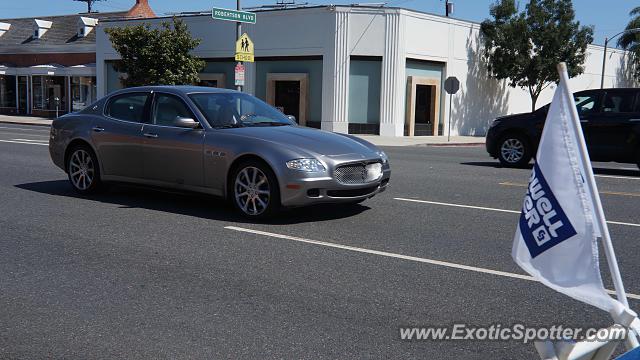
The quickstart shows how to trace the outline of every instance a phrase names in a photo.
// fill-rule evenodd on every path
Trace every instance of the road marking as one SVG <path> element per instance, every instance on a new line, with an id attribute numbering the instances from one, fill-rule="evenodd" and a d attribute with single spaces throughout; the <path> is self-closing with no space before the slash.
<path id="1" fill-rule="evenodd" d="M 484 210 L 510 213 L 519 214 L 522 212 L 520 211 L 503 209 L 477 206 L 458 204 L 431 201 L 414 199 L 402 198 L 394 198 L 395 200 L 411 202 L 430 204 L 454 207 L 467 208 L 471 209 Z M 607 221 L 607 223 L 611 224 L 629 226 L 636 227 L 640 227 L 640 224 L 614 221 Z"/>
<path id="2" fill-rule="evenodd" d="M 444 261 L 424 258 L 364 248 L 333 243 L 274 233 L 233 226 L 224 226 L 225 229 L 287 240 L 303 243 L 333 248 L 350 251 L 404 260 L 461 270 L 473 271 L 474 272 L 530 281 L 537 281 L 536 279 L 528 275 L 519 274 L 460 264 Z M 640 300 L 640 295 L 627 293 L 628 298 Z M 615 294 L 614 290 L 606 290 L 610 294 Z"/>
<path id="3" fill-rule="evenodd" d="M 593 176 L 605 178 L 626 179 L 629 180 L 640 180 L 640 177 L 634 177 L 622 176 L 604 175 L 597 175 L 597 174 Z M 636 170 L 634 169 L 624 169 L 627 170 Z"/>
<path id="4" fill-rule="evenodd" d="M 48 132 L 51 130 L 43 128 L 37 129 L 30 128 L 14 127 L 4 127 L 0 126 L 0 129 L 4 129 L 19 130 L 25 131 Z"/>
<path id="5" fill-rule="evenodd" d="M 10 139 L 14 141 L 18 141 L 35 142 L 44 142 L 48 143 L 49 142 L 48 138 L 47 140 L 33 139 Z"/>
<path id="6" fill-rule="evenodd" d="M 23 144 L 38 145 L 48 146 L 50 144 L 46 143 L 34 142 L 22 141 L 4 140 L 0 140 L 0 142 L 11 143 Z"/>
<path id="7" fill-rule="evenodd" d="M 455 207 L 475 209 L 501 212 L 512 213 L 520 214 L 522 212 L 519 211 L 503 209 L 476 206 L 459 204 L 448 203 L 431 201 L 414 199 L 402 198 L 393 198 L 396 200 L 412 202 L 432 204 L 435 205 L 439 205 Z"/>
<path id="8" fill-rule="evenodd" d="M 611 195 L 625 196 L 634 197 L 640 197 L 640 193 L 623 192 L 607 191 L 599 191 L 600 194 Z M 498 185 L 509 186 L 522 187 L 526 187 L 529 185 L 525 184 L 509 182 L 502 182 Z"/>

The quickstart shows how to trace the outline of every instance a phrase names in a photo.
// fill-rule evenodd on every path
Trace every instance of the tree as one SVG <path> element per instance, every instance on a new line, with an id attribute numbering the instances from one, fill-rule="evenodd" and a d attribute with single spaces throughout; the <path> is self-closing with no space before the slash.
<path id="1" fill-rule="evenodd" d="M 618 41 L 618 46 L 630 52 L 631 56 L 630 58 L 634 69 L 634 77 L 640 81 L 640 33 L 636 32 L 628 32 L 621 36 Z M 629 14 L 632 18 L 624 30 L 640 29 L 640 7 L 636 7 L 631 10 Z"/>
<path id="2" fill-rule="evenodd" d="M 569 76 L 576 76 L 583 72 L 587 45 L 593 41 L 593 28 L 581 26 L 579 22 L 574 20 L 574 12 L 571 0 L 530 0 L 524 12 L 519 12 L 514 0 L 500 0 L 490 7 L 490 13 L 493 18 L 482 21 L 481 28 L 484 44 L 484 56 L 487 60 L 489 73 L 493 77 L 501 80 L 506 79 L 510 87 L 520 87 L 528 90 L 532 101 L 532 110 L 535 110 L 538 97 L 544 89 L 560 79 L 555 66 L 560 62 L 566 62 Z"/>
<path id="3" fill-rule="evenodd" d="M 108 28 L 104 30 L 109 36 L 114 48 L 120 55 L 122 59 L 115 63 L 116 70 L 127 75 L 121 77 L 122 84 L 127 87 L 149 85 L 176 85 L 195 84 L 199 79 L 198 74 L 205 67 L 205 62 L 191 55 L 190 52 L 200 44 L 201 40 L 192 38 L 185 23 L 181 19 L 173 18 L 173 24 L 164 21 L 159 28 L 152 29 L 148 23 L 134 26 Z"/>

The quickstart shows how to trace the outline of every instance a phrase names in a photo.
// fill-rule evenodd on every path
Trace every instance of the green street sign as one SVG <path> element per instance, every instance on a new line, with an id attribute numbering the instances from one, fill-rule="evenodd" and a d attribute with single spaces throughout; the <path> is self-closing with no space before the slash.
<path id="1" fill-rule="evenodd" d="M 256 14 L 251 12 L 240 11 L 220 8 L 212 8 L 212 18 L 218 20 L 219 20 L 248 23 L 255 24 L 256 22 Z"/>

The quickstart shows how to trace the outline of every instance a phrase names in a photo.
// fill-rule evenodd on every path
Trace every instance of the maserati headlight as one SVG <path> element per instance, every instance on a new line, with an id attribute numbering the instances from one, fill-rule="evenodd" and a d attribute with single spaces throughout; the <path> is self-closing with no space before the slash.
<path id="1" fill-rule="evenodd" d="M 316 159 L 311 158 L 309 159 L 296 159 L 288 161 L 286 163 L 287 168 L 294 170 L 302 171 L 307 172 L 322 172 L 326 170 L 324 166 L 320 161 Z"/>
<path id="2" fill-rule="evenodd" d="M 383 163 L 385 164 L 388 163 L 388 157 L 384 151 L 380 150 L 377 153 L 380 157 L 381 158 Z"/>

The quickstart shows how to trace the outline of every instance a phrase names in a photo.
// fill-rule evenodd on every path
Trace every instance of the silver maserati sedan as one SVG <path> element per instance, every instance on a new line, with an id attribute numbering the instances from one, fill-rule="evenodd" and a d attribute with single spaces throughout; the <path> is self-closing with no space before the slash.
<path id="1" fill-rule="evenodd" d="M 288 117 L 273 107 L 250 95 L 230 90 L 187 86 L 155 86 L 124 89 L 113 93 L 79 112 L 66 115 L 54 120 L 51 129 L 49 148 L 52 161 L 67 173 L 73 188 L 82 194 L 94 192 L 105 182 L 128 182 L 211 194 L 229 199 L 242 214 L 252 218 L 270 216 L 283 207 L 296 207 L 319 203 L 358 203 L 385 190 L 390 178 L 390 168 L 387 155 L 372 144 L 356 137 L 298 126 L 292 117 Z"/>

